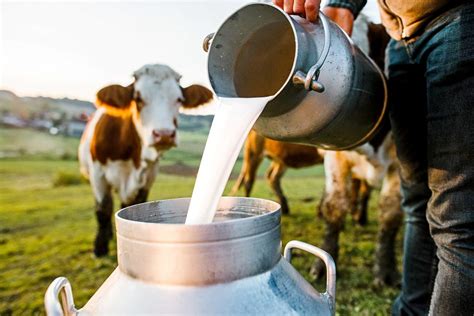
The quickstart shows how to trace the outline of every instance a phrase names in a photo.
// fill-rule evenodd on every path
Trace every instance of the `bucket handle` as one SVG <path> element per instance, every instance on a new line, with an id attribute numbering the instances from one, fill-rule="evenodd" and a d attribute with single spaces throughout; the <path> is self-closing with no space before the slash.
<path id="1" fill-rule="evenodd" d="M 318 60 L 309 70 L 307 74 L 300 70 L 295 73 L 293 77 L 293 84 L 304 84 L 305 89 L 309 91 L 313 90 L 320 93 L 324 92 L 325 88 L 321 82 L 317 81 L 319 77 L 320 70 L 324 63 L 328 55 L 330 46 L 330 38 L 329 23 L 326 16 L 320 12 L 319 14 L 319 18 L 322 23 L 324 31 L 324 44 L 323 49 L 321 55 Z"/>
<path id="2" fill-rule="evenodd" d="M 75 308 L 71 285 L 68 280 L 64 277 L 58 277 L 50 284 L 45 294 L 45 308 L 47 316 L 72 316 L 77 315 L 78 310 Z M 61 301 L 59 301 L 58 296 L 61 295 Z"/>
<path id="3" fill-rule="evenodd" d="M 333 259 L 330 254 L 323 250 L 319 248 L 304 242 L 293 240 L 286 244 L 284 251 L 284 258 L 289 262 L 291 262 L 292 254 L 291 250 L 295 248 L 306 251 L 321 259 L 325 263 L 326 269 L 326 291 L 324 294 L 328 299 L 330 303 L 332 314 L 335 310 L 336 284 L 336 268 L 335 263 Z"/>

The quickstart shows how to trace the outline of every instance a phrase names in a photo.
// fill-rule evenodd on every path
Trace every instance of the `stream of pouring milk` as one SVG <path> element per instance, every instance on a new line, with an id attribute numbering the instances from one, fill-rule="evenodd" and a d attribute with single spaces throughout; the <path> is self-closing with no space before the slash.
<path id="1" fill-rule="evenodd" d="M 216 212 L 218 203 L 222 195 L 231 172 L 246 138 L 252 127 L 267 103 L 274 97 L 270 97 L 248 98 L 220 98 L 221 103 L 217 111 L 213 121 L 205 147 L 194 188 L 186 220 L 186 224 L 200 224 L 211 223 Z"/>
<path id="2" fill-rule="evenodd" d="M 274 98 L 277 93 L 285 84 L 292 70 L 295 53 L 295 41 L 292 29 L 286 21 L 276 21 L 263 26 L 251 34 L 247 40 L 240 48 L 233 67 L 235 71 L 232 78 L 227 84 L 233 84 L 237 98 L 220 98 L 221 103 L 214 118 L 209 134 L 199 169 L 186 220 L 186 224 L 204 224 L 212 222 L 220 199 L 222 195 L 229 177 L 242 146 L 250 130 L 268 102 Z"/>

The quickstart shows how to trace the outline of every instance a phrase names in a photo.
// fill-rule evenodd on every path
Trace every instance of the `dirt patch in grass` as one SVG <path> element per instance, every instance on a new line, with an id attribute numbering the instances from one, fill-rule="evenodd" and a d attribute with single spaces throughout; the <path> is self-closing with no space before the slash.
<path id="1" fill-rule="evenodd" d="M 195 167 L 189 166 L 181 162 L 177 162 L 171 165 L 160 166 L 160 171 L 166 174 L 181 176 L 191 176 L 195 177 L 197 175 L 198 169 L 199 168 Z"/>

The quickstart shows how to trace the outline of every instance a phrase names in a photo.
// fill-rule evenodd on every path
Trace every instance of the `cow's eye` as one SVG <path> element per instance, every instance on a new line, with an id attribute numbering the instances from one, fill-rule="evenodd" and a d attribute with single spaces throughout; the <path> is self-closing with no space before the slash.
<path id="1" fill-rule="evenodd" d="M 135 97 L 135 101 L 137 105 L 138 110 L 141 110 L 145 104 L 142 99 L 140 95 L 140 93 L 137 93 Z"/>
<path id="2" fill-rule="evenodd" d="M 142 101 L 141 97 L 139 93 L 138 92 L 135 98 L 135 101 L 138 103 L 143 103 L 143 99 Z"/>
<path id="3" fill-rule="evenodd" d="M 180 98 L 177 99 L 177 103 L 181 103 L 180 104 L 184 103 L 184 99 L 180 97 Z"/>

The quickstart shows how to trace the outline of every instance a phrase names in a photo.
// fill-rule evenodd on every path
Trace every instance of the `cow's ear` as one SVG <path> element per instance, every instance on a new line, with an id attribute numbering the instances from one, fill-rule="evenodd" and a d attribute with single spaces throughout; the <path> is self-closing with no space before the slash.
<path id="1" fill-rule="evenodd" d="M 113 85 L 107 86 L 98 91 L 97 94 L 98 106 L 109 106 L 117 108 L 121 108 L 123 109 L 129 107 L 133 99 L 134 93 L 134 89 L 133 84 L 126 87 L 119 85 Z"/>
<path id="2" fill-rule="evenodd" d="M 182 89 L 183 99 L 184 99 L 182 103 L 183 107 L 188 108 L 193 108 L 207 103 L 213 99 L 213 94 L 210 90 L 203 86 L 199 85 L 192 85 Z"/>

